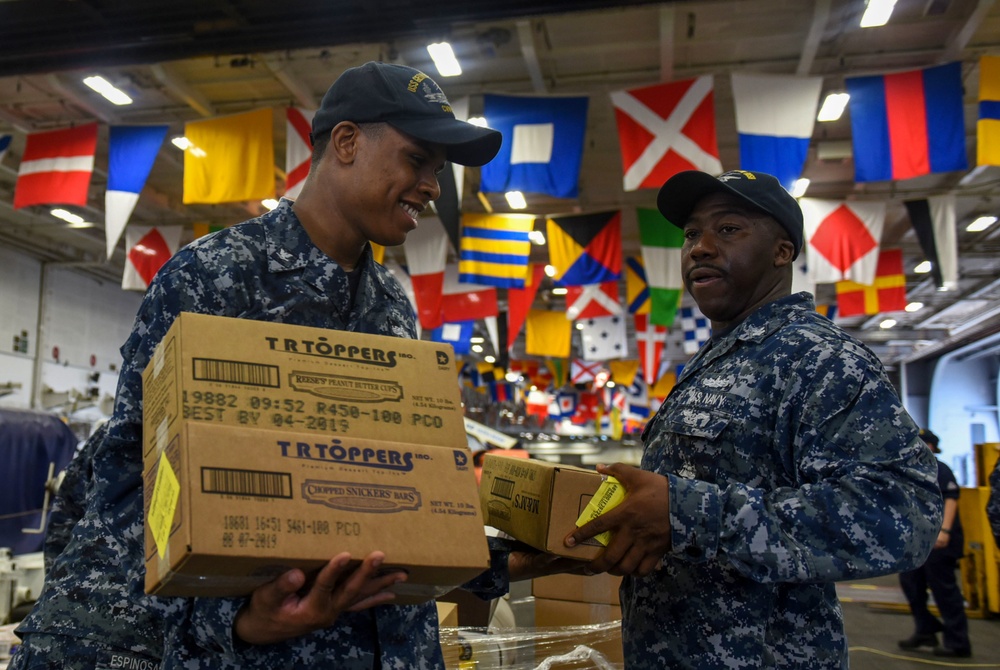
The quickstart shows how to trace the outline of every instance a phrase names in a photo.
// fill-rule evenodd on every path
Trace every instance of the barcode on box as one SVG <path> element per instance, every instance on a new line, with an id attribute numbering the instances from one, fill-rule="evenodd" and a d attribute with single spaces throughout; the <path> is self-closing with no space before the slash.
<path id="1" fill-rule="evenodd" d="M 207 493 L 262 497 L 285 498 L 292 499 L 292 490 L 291 475 L 287 473 L 220 468 L 202 467 L 202 492 Z"/>
<path id="2" fill-rule="evenodd" d="M 501 478 L 495 478 L 492 483 L 491 494 L 498 497 L 510 500 L 512 498 L 515 485 L 515 481 Z"/>
<path id="3" fill-rule="evenodd" d="M 239 361 L 232 361 L 216 359 L 193 358 L 193 379 L 200 381 L 210 381 L 276 388 L 280 388 L 280 371 L 277 366 Z"/>

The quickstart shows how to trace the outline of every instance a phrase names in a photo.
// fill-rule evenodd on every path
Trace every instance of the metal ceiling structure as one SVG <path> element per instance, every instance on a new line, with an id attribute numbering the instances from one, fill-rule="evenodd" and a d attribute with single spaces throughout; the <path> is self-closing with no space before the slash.
<path id="1" fill-rule="evenodd" d="M 539 215 L 654 206 L 655 190 L 624 191 L 615 119 L 609 96 L 612 91 L 713 74 L 718 142 L 724 169 L 738 168 L 738 149 L 730 77 L 733 72 L 822 75 L 824 94 L 843 89 L 845 77 L 920 68 L 957 60 L 962 62 L 967 146 L 971 169 L 893 182 L 855 183 L 849 119 L 816 124 L 805 169 L 810 197 L 887 201 L 888 211 L 882 245 L 903 247 L 909 299 L 926 304 L 920 311 L 893 313 L 898 325 L 886 331 L 878 327 L 885 315 L 837 320 L 891 364 L 919 359 L 1000 330 L 1000 223 L 978 234 L 964 231 L 971 218 L 1000 210 L 1000 167 L 975 168 L 979 56 L 1000 53 L 1000 7 L 991 0 L 899 0 L 887 26 L 860 29 L 865 0 L 712 0 L 693 2 L 490 1 L 417 3 L 401 0 L 212 0 L 139 3 L 107 0 L 0 2 L 0 134 L 11 133 L 14 141 L 0 164 L 0 243 L 45 262 L 71 266 L 102 281 L 120 282 L 124 264 L 124 244 L 106 261 L 103 221 L 108 124 L 169 123 L 171 137 L 183 134 L 184 122 L 269 106 L 275 108 L 276 192 L 282 193 L 286 105 L 315 108 L 331 82 L 346 68 L 374 59 L 402 62 L 436 75 L 425 45 L 447 38 L 464 68 L 457 78 L 436 78 L 452 100 L 468 95 L 473 114 L 484 93 L 590 96 L 579 198 L 570 201 L 528 194 L 528 212 Z M 13 193 L 26 134 L 97 120 L 102 124 L 95 169 L 86 208 L 70 208 L 96 226 L 72 229 L 39 206 L 14 210 Z M 183 155 L 165 141 L 130 223 L 144 225 L 183 225 L 190 241 L 195 223 L 227 225 L 264 211 L 259 203 L 183 206 Z M 923 257 L 902 201 L 947 193 L 956 193 L 961 281 L 956 291 L 938 292 L 929 276 L 910 272 Z M 466 170 L 463 208 L 467 211 L 509 211 L 502 194 L 478 194 L 478 171 Z M 82 77 L 99 73 L 131 94 L 135 104 L 116 108 L 82 84 Z M 638 254 L 639 240 L 634 218 L 623 217 L 623 251 Z M 833 300 L 833 286 L 819 285 L 817 300 Z M 555 299 L 544 290 L 539 301 Z M 402 250 L 388 250 L 402 260 Z"/>

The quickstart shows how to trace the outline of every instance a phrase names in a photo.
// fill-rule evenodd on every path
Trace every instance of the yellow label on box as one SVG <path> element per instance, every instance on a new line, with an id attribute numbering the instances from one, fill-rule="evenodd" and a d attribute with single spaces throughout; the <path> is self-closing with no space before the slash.
<path id="1" fill-rule="evenodd" d="M 166 453 L 162 453 L 159 460 L 157 474 L 148 516 L 148 520 L 153 537 L 157 547 L 158 554 L 161 559 L 165 556 L 170 533 L 179 496 L 180 490 L 179 482 L 166 457 Z"/>
<path id="2" fill-rule="evenodd" d="M 608 476 L 601 484 L 581 514 L 576 523 L 577 527 L 582 526 L 600 516 L 605 512 L 611 510 L 624 500 L 625 494 L 625 489 L 615 478 Z M 606 547 L 609 543 L 611 538 L 611 532 L 604 532 L 594 537 L 599 542 Z"/>

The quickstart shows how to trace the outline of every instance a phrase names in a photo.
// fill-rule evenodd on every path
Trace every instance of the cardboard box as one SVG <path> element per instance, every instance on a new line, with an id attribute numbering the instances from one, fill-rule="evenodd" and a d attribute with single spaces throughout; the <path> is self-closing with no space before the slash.
<path id="1" fill-rule="evenodd" d="M 608 573 L 589 576 L 570 574 L 558 574 L 532 579 L 532 595 L 539 598 L 602 604 L 620 605 L 619 590 L 622 578 Z"/>
<path id="2" fill-rule="evenodd" d="M 485 523 L 496 528 L 537 549 L 566 557 L 588 560 L 596 558 L 605 548 L 593 539 L 572 548 L 564 546 L 564 539 L 576 526 L 576 521 L 600 485 L 601 477 L 597 471 L 532 459 L 516 459 L 488 452 L 484 458 L 480 486 L 480 501 Z"/>
<path id="3" fill-rule="evenodd" d="M 440 595 L 478 575 L 488 567 L 489 557 L 471 464 L 462 450 L 350 438 L 319 441 L 314 435 L 186 423 L 161 455 L 152 454 L 145 473 L 146 537 L 146 592 L 166 596 L 242 596 L 292 567 L 315 572 L 337 553 L 348 551 L 359 560 L 375 549 L 386 552 L 385 569 L 407 569 L 410 578 L 397 588 L 397 602 L 419 602 Z"/>
<path id="4" fill-rule="evenodd" d="M 144 372 L 144 452 L 162 448 L 177 435 L 183 422 L 308 433 L 328 438 L 356 437 L 467 449 L 468 445 L 452 347 L 431 342 L 190 313 L 183 313 L 174 321 Z"/>
<path id="5" fill-rule="evenodd" d="M 537 628 L 567 628 L 566 635 L 542 637 L 535 647 L 535 661 L 539 664 L 549 658 L 549 668 L 603 668 L 608 666 L 591 660 L 554 662 L 550 659 L 572 652 L 578 645 L 583 645 L 601 654 L 616 667 L 621 667 L 624 662 L 620 625 L 621 607 L 612 605 L 535 598 L 535 624 Z"/>
<path id="6" fill-rule="evenodd" d="M 451 590 L 488 568 L 488 552 L 451 349 L 443 344 L 184 313 L 174 322 L 144 373 L 144 454 L 147 592 L 167 596 L 242 596 L 290 567 L 314 571 L 339 552 L 348 551 L 358 560 L 376 549 L 387 553 L 385 568 L 405 568 L 410 579 L 397 588 L 397 602 L 420 602 Z"/>

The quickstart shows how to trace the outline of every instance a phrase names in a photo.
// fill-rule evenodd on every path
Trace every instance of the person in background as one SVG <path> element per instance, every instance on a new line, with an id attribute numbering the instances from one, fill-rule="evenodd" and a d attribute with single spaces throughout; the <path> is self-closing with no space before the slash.
<path id="1" fill-rule="evenodd" d="M 915 632 L 908 638 L 898 642 L 900 648 L 910 650 L 926 647 L 932 648 L 935 656 L 964 658 L 972 656 L 963 594 L 956 577 L 958 562 L 964 554 L 964 537 L 958 507 L 960 489 L 952 470 L 937 458 L 937 480 L 944 500 L 943 519 L 933 548 L 923 565 L 899 575 L 900 585 L 910 607 L 915 623 Z M 940 453 L 938 436 L 928 429 L 921 429 L 920 437 L 935 456 Z M 940 613 L 940 619 L 928 610 L 928 588 Z M 938 645 L 937 632 L 943 632 L 942 645 Z"/>
<path id="2" fill-rule="evenodd" d="M 990 492 L 987 504 L 986 511 L 987 517 L 990 524 L 996 545 L 1000 550 L 1000 459 L 998 459 L 989 478 Z"/>
<path id="3" fill-rule="evenodd" d="M 142 474 L 142 371 L 175 318 L 184 311 L 408 338 L 416 337 L 414 313 L 399 282 L 373 259 L 370 241 L 389 246 L 401 245 L 427 206 L 440 194 L 437 176 L 448 161 L 476 167 L 490 161 L 501 147 L 500 133 L 457 120 L 443 91 L 428 75 L 409 67 L 373 62 L 345 71 L 326 93 L 312 123 L 313 152 L 310 173 L 296 202 L 283 199 L 275 210 L 195 241 L 169 260 L 150 283 L 122 352 L 124 363 L 107 434 L 92 457 L 93 480 L 88 493 L 86 511 L 53 565 L 40 599 L 16 632 L 24 638 L 10 670 L 91 670 L 108 667 L 197 669 L 323 667 L 352 668 L 443 668 L 435 605 L 393 606 L 390 588 L 406 577 L 401 572 L 381 573 L 382 552 L 374 551 L 352 570 L 348 553 L 337 554 L 309 583 L 301 570 L 291 570 L 243 598 L 158 598 L 144 594 Z M 553 567 L 548 558 L 511 553 L 498 546 L 478 587 L 481 595 L 492 598 L 507 592 L 507 578 L 529 577 L 536 566 Z"/>
<path id="4" fill-rule="evenodd" d="M 848 648 L 834 582 L 889 574 L 921 565 L 942 522 L 934 461 L 875 354 L 816 311 L 812 294 L 791 294 L 793 262 L 803 247 L 803 217 L 797 202 L 772 175 L 738 170 L 716 176 L 696 171 L 682 172 L 668 179 L 658 194 L 658 207 L 669 223 L 683 229 L 682 274 L 685 287 L 712 325 L 712 338 L 685 365 L 672 391 L 642 434 L 644 446 L 640 469 L 618 463 L 597 469 L 618 479 L 627 490 L 622 504 L 566 536 L 568 547 L 610 530 L 610 544 L 588 568 L 625 576 L 621 588 L 625 665 L 631 670 L 667 668 L 797 668 L 812 670 L 848 667 Z"/>

